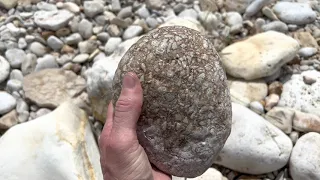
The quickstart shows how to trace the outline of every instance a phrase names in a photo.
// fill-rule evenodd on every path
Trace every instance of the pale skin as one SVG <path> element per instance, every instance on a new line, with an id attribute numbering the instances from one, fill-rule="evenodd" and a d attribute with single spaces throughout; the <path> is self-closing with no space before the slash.
<path id="1" fill-rule="evenodd" d="M 129 73 L 124 76 L 122 90 L 120 96 L 114 108 L 111 102 L 108 107 L 106 123 L 99 139 L 99 145 L 101 156 L 101 164 L 104 180 L 171 180 L 171 176 L 164 173 L 158 170 L 151 165 L 143 148 L 138 141 L 136 131 L 136 125 L 140 115 L 143 102 L 143 91 L 138 77 L 133 73 Z"/>

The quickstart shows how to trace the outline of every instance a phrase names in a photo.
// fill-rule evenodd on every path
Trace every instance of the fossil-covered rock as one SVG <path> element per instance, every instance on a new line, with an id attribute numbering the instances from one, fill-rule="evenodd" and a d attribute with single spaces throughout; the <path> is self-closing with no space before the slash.
<path id="1" fill-rule="evenodd" d="M 222 68 L 219 56 L 210 42 L 197 31 L 185 27 L 177 26 L 170 26 L 157 29 L 140 39 L 137 43 L 133 45 L 123 57 L 120 62 L 113 81 L 113 90 L 114 88 L 113 103 L 118 99 L 121 89 L 123 76 L 128 72 L 135 72 L 141 80 L 143 90 L 144 102 L 141 115 L 137 127 L 137 131 L 139 142 L 144 148 L 151 162 L 161 170 L 175 176 L 186 177 L 195 177 L 201 175 L 212 165 L 215 158 L 222 148 L 231 130 L 231 104 L 226 79 L 225 73 Z"/>

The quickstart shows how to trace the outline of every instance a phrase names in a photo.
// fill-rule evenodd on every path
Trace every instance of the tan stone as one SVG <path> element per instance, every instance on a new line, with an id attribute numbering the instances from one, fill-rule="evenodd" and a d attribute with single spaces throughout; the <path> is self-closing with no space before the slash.
<path id="1" fill-rule="evenodd" d="M 54 108 L 58 106 L 62 103 L 68 100 L 75 98 L 82 93 L 85 89 L 85 80 L 71 71 L 69 71 L 58 69 L 46 69 L 41 71 L 33 73 L 25 77 L 23 81 L 23 90 L 25 91 L 25 95 L 26 99 L 36 104 L 40 107 Z"/>
<path id="2" fill-rule="evenodd" d="M 299 131 L 304 132 L 319 132 L 320 134 L 320 117 L 316 115 L 313 114 L 305 113 L 299 111 L 295 111 L 295 114 L 293 120 L 293 128 Z"/>
<path id="3" fill-rule="evenodd" d="M 4 129 L 4 130 L 8 129 L 12 127 L 18 123 L 18 116 L 16 110 L 12 110 L 12 111 L 8 113 L 0 118 L 0 129 Z"/>
<path id="4" fill-rule="evenodd" d="M 318 46 L 317 42 L 312 35 L 308 32 L 298 32 L 294 34 L 294 38 L 298 40 L 302 48 L 303 47 L 313 47 L 317 48 Z"/>

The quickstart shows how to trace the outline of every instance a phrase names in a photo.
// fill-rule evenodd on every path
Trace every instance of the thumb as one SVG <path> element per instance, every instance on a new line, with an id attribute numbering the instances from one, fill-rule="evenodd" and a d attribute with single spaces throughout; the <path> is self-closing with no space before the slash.
<path id="1" fill-rule="evenodd" d="M 143 103 L 143 94 L 142 89 L 139 78 L 138 78 L 136 74 L 130 72 L 125 75 L 123 79 L 122 86 L 122 90 L 120 95 L 116 103 L 114 111 L 113 124 L 113 130 L 117 131 L 123 129 L 132 131 L 136 132 L 136 124 L 139 118 L 141 112 L 141 108 Z"/>

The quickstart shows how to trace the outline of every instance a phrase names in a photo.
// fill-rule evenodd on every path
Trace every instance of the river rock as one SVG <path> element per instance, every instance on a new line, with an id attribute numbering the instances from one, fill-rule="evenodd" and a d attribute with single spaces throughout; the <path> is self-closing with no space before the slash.
<path id="1" fill-rule="evenodd" d="M 307 24 L 314 22 L 316 18 L 316 14 L 312 9 L 309 4 L 305 3 L 285 2 L 277 2 L 277 3 L 273 8 L 274 11 L 280 19 L 282 21 L 288 24 L 304 25 Z"/>
<path id="2" fill-rule="evenodd" d="M 230 0 L 226 0 L 225 3 L 225 7 L 227 11 L 236 11 L 240 13 L 244 13 L 246 9 L 250 4 L 253 1 L 251 0 L 236 0 L 238 1 Z"/>
<path id="3" fill-rule="evenodd" d="M 277 128 L 260 116 L 243 106 L 232 102 L 232 131 L 227 141 L 215 162 L 215 163 L 236 171 L 251 174 L 263 174 L 278 170 L 286 165 L 289 159 L 292 148 L 292 143 L 290 138 L 284 134 L 281 130 Z"/>
<path id="4" fill-rule="evenodd" d="M 173 180 L 226 180 L 226 177 L 225 177 L 217 170 L 213 168 L 209 168 L 206 172 L 202 174 L 202 175 L 195 178 L 191 178 L 177 177 L 173 176 L 172 179 Z"/>
<path id="5" fill-rule="evenodd" d="M 23 50 L 14 48 L 15 49 L 11 49 L 7 50 L 5 54 L 7 59 L 9 62 L 12 68 L 21 68 L 21 65 L 24 60 L 25 62 L 26 57 L 26 53 Z"/>
<path id="6" fill-rule="evenodd" d="M 56 179 L 72 180 L 77 179 L 103 179 L 100 162 L 99 151 L 92 132 L 86 115 L 81 109 L 70 103 L 64 103 L 51 113 L 29 122 L 17 125 L 9 129 L 0 139 L 0 179 L 12 180 L 29 178 L 33 180 Z"/>
<path id="7" fill-rule="evenodd" d="M 15 108 L 17 103 L 15 98 L 13 96 L 6 92 L 2 91 L 0 91 L 0 115 L 6 114 L 6 113 L 11 111 L 11 110 Z"/>
<path id="8" fill-rule="evenodd" d="M 54 108 L 58 106 L 64 102 L 75 98 L 85 90 L 85 80 L 77 75 L 71 71 L 69 71 L 58 69 L 46 69 L 41 71 L 29 74 L 24 78 L 23 85 L 23 89 L 25 93 L 25 98 L 39 106 L 39 107 Z"/>
<path id="9" fill-rule="evenodd" d="M 304 113 L 299 111 L 295 111 L 295 112 L 293 120 L 293 128 L 298 131 L 303 132 L 316 132 L 320 133 L 320 117 L 316 115 L 307 113 Z"/>
<path id="10" fill-rule="evenodd" d="M 10 64 L 8 62 L 4 57 L 0 56 L 0 83 L 4 82 L 8 77 L 10 73 Z"/>
<path id="11" fill-rule="evenodd" d="M 84 11 L 85 15 L 91 18 L 92 18 L 97 15 L 103 12 L 104 8 L 103 10 L 104 7 L 102 3 L 98 1 L 85 1 L 84 4 Z"/>
<path id="12" fill-rule="evenodd" d="M 12 110 L 12 111 L 6 114 L 0 118 L 0 129 L 2 130 L 6 130 L 14 126 L 18 123 L 18 116 L 16 110 Z"/>
<path id="13" fill-rule="evenodd" d="M 200 22 L 194 19 L 190 18 L 174 18 L 170 19 L 163 24 L 158 27 L 175 26 L 183 26 L 188 28 L 193 29 L 200 32 L 201 33 L 205 33 L 205 29 L 202 26 Z"/>
<path id="14" fill-rule="evenodd" d="M 0 0 L 0 7 L 2 7 L 8 10 L 10 10 L 10 9 L 15 7 L 17 4 L 18 0 Z"/>
<path id="15" fill-rule="evenodd" d="M 268 121 L 283 131 L 284 133 L 289 134 L 291 133 L 292 129 L 292 123 L 295 112 L 292 110 L 288 108 L 279 107 L 275 107 L 268 111 L 268 112 L 265 117 Z"/>
<path id="16" fill-rule="evenodd" d="M 293 149 L 290 160 L 289 167 L 290 173 L 293 179 L 296 180 L 313 180 L 320 179 L 320 159 L 319 155 L 320 145 L 320 134 L 312 132 L 306 134 L 299 138 L 296 144 Z"/>
<path id="17" fill-rule="evenodd" d="M 184 27 L 171 27 L 158 28 L 149 34 L 144 36 L 135 44 L 128 51 L 121 60 L 113 80 L 113 102 L 115 104 L 120 94 L 122 83 L 122 79 L 127 72 L 135 72 L 141 80 L 143 90 L 144 101 L 140 118 L 137 125 L 137 133 L 139 142 L 144 148 L 151 162 L 162 171 L 175 176 L 192 178 L 201 175 L 211 166 L 213 161 L 222 148 L 230 132 L 231 124 L 231 106 L 225 73 L 223 70 L 220 58 L 210 41 L 203 36 L 197 31 Z"/>
<path id="18" fill-rule="evenodd" d="M 73 18 L 74 14 L 67 10 L 59 10 L 57 11 L 39 11 L 35 12 L 34 16 L 34 20 L 37 25 L 42 28 L 54 31 L 56 31 L 63 27 L 67 25 L 69 21 Z"/>
<path id="19" fill-rule="evenodd" d="M 311 113 L 320 116 L 320 100 L 319 102 L 320 96 L 320 72 L 319 72 L 315 70 L 310 70 L 312 71 L 305 71 L 300 74 L 296 74 L 292 75 L 290 80 L 286 82 L 283 86 L 283 90 L 278 106 L 285 107 L 290 107 L 296 110 L 308 113 Z M 316 79 L 317 79 L 317 81 L 311 85 L 305 83 L 303 77 L 305 76 L 310 76 Z"/>
<path id="20" fill-rule="evenodd" d="M 234 77 L 245 78 L 243 79 L 249 80 L 258 79 L 258 78 L 270 76 L 277 72 L 283 65 L 292 60 L 295 56 L 299 49 L 299 43 L 294 39 L 281 33 L 273 31 L 270 31 L 262 33 L 253 36 L 243 41 L 238 42 L 231 45 L 222 50 L 223 56 L 222 61 L 227 73 Z"/>

